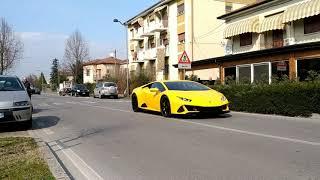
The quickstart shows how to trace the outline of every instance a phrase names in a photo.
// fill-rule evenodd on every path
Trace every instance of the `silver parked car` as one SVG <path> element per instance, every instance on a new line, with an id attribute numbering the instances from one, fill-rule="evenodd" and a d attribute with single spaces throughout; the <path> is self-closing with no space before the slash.
<path id="1" fill-rule="evenodd" d="M 117 85 L 115 83 L 111 82 L 98 82 L 94 90 L 94 95 L 95 99 L 97 97 L 101 99 L 101 98 L 108 97 L 112 97 L 117 99 L 118 97 L 118 92 Z"/>
<path id="2" fill-rule="evenodd" d="M 4 76 L 0 75 L 0 127 L 2 123 L 7 123 L 16 122 L 16 123 L 20 122 L 22 123 L 28 128 L 32 127 L 32 105 L 26 89 L 23 84 L 19 79 L 18 77 L 12 76 Z"/>

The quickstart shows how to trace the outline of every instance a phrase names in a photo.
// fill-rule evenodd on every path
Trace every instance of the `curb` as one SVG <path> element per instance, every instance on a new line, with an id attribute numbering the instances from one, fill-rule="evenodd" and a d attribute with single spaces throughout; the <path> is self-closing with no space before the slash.
<path id="1" fill-rule="evenodd" d="M 51 172 L 55 178 L 55 179 L 60 180 L 72 180 L 74 179 L 70 173 L 65 167 L 62 162 L 56 154 L 51 148 L 47 142 L 45 142 L 40 138 L 33 132 L 29 131 L 29 133 L 35 140 L 38 146 L 40 151 L 43 158 L 47 163 Z"/>

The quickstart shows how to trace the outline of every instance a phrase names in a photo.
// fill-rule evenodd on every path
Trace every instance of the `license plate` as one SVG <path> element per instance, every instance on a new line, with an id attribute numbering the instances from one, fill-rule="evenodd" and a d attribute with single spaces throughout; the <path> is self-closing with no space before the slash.
<path id="1" fill-rule="evenodd" d="M 83 93 L 81 94 L 85 94 L 87 93 Z"/>
<path id="2" fill-rule="evenodd" d="M 4 113 L 0 113 L 0 119 L 3 118 L 4 118 Z"/>

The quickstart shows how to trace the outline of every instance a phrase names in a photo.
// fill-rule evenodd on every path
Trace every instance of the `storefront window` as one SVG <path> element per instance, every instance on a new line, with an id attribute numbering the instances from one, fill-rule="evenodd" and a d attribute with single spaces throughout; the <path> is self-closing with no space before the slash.
<path id="1" fill-rule="evenodd" d="M 316 77 L 320 75 L 320 59 L 314 59 L 310 60 L 299 60 L 297 61 L 298 75 L 300 81 L 309 81 L 316 80 L 313 78 L 318 78 Z"/>
<path id="2" fill-rule="evenodd" d="M 278 61 L 276 62 L 272 62 L 272 76 L 273 80 L 278 81 L 287 80 L 289 76 L 289 62 L 287 61 Z"/>
<path id="3" fill-rule="evenodd" d="M 263 64 L 255 64 L 254 67 L 254 82 L 259 83 L 269 83 L 269 64 L 267 63 Z"/>
<path id="4" fill-rule="evenodd" d="M 227 67 L 223 70 L 225 70 L 225 83 L 228 84 L 234 82 L 236 79 L 236 67 Z"/>
<path id="5" fill-rule="evenodd" d="M 251 66 L 249 65 L 245 65 L 247 66 L 239 66 L 238 68 L 239 74 L 238 81 L 241 83 L 251 83 Z"/>

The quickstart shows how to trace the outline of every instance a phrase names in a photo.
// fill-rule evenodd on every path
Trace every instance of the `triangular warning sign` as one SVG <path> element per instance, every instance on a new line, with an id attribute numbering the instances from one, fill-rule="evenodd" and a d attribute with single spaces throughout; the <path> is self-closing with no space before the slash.
<path id="1" fill-rule="evenodd" d="M 191 64 L 191 62 L 186 52 L 185 50 L 180 58 L 178 63 L 181 64 Z"/>

